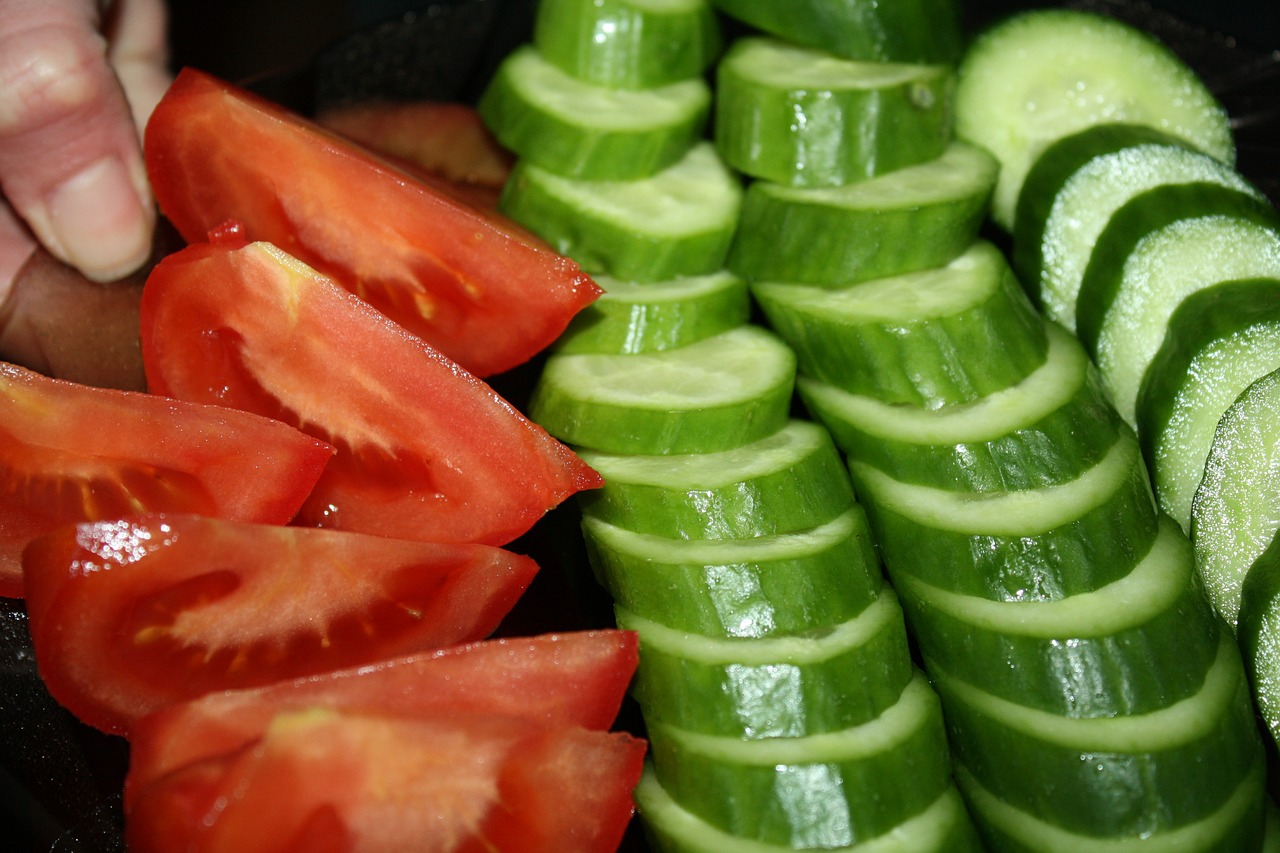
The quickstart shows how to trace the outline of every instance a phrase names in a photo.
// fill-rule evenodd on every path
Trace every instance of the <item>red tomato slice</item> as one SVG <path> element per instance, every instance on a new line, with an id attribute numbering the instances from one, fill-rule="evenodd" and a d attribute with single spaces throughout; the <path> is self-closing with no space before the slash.
<path id="1" fill-rule="evenodd" d="M 493 631 L 531 581 L 538 568 L 531 559 L 488 546 L 421 543 L 316 529 L 236 523 L 194 516 L 171 515 L 72 525 L 35 540 L 23 553 L 28 616 L 37 663 L 51 694 L 84 722 L 105 731 L 127 735 L 138 718 L 169 703 L 191 699 L 211 691 L 248 687 L 375 662 L 392 656 L 481 639 Z"/>
<path id="2" fill-rule="evenodd" d="M 646 743 L 629 735 L 542 724 L 516 717 L 453 715 L 406 718 L 321 711 L 284 713 L 274 720 L 262 740 L 240 752 L 184 768 L 149 784 L 126 821 L 126 841 L 132 852 L 245 853 L 399 851 L 558 853 L 615 852 L 634 811 L 631 793 L 641 774 Z"/>
<path id="3" fill-rule="evenodd" d="M 519 716 L 544 723 L 606 730 L 616 718 L 637 664 L 637 638 L 633 632 L 602 630 L 489 640 L 385 661 L 367 666 L 244 690 L 219 692 L 165 707 L 139 721 L 131 730 L 130 765 L 124 788 L 126 808 L 132 807 L 135 790 L 182 766 L 240 750 L 261 737 L 276 713 L 316 707 L 402 716 L 419 716 L 440 713 Z"/>
<path id="4" fill-rule="evenodd" d="M 22 596 L 21 550 L 31 539 L 64 524 L 148 512 L 188 512 L 263 523 L 285 523 L 295 515 L 334 452 L 332 447 L 287 425 L 250 413 L 52 379 L 16 366 L 0 363 L 0 596 Z"/>
<path id="5" fill-rule="evenodd" d="M 189 69 L 182 71 L 149 119 L 145 140 L 147 167 L 161 208 L 188 242 L 198 242 L 228 219 L 243 222 L 250 239 L 271 242 L 332 277 L 475 374 L 484 377 L 520 365 L 557 338 L 573 315 L 600 295 L 600 289 L 580 268 L 502 217 L 478 211 L 296 115 L 202 73 Z"/>
<path id="6" fill-rule="evenodd" d="M 428 541 L 470 541 L 502 545 L 524 533 L 547 511 L 578 490 L 600 486 L 600 476 L 486 385 L 325 277 L 267 243 L 238 245 L 200 244 L 171 255 L 154 269 L 144 290 L 141 312 L 143 358 L 150 387 L 159 393 L 199 402 L 213 402 L 277 417 L 335 445 L 339 450 L 297 517 L 301 523 Z"/>

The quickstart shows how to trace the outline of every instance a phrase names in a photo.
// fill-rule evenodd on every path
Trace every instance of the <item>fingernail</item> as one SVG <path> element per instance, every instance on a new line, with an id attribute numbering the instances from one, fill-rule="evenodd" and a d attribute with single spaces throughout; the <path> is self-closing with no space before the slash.
<path id="1" fill-rule="evenodd" d="M 33 228 L 50 251 L 91 279 L 99 281 L 116 280 L 136 270 L 150 255 L 154 215 L 151 206 L 143 203 L 138 184 L 118 158 L 106 157 L 92 164 L 62 184 L 47 198 L 45 206 L 28 217 Z"/>

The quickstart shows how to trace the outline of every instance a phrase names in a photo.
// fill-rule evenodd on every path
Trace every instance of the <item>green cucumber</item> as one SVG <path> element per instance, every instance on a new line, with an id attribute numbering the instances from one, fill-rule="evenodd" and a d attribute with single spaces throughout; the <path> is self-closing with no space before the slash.
<path id="1" fill-rule="evenodd" d="M 477 104 L 481 116 L 497 140 L 523 160 L 558 175 L 585 180 L 631 180 L 649 177 L 679 161 L 705 131 L 712 101 L 709 84 L 699 76 L 656 88 L 636 90 L 609 88 L 575 78 L 544 59 L 532 45 L 525 44 L 504 57 Z"/>
<path id="2" fill-rule="evenodd" d="M 676 278 L 668 281 L 639 283 L 619 280 L 603 275 L 594 276 L 594 280 L 605 292 L 573 317 L 566 330 L 553 345 L 553 351 L 564 353 L 632 354 L 671 350 L 726 332 L 747 322 L 750 315 L 750 296 L 746 282 L 723 270 L 709 275 Z"/>
<path id="3" fill-rule="evenodd" d="M 950 786 L 947 745 L 938 701 L 925 680 L 917 674 L 894 705 L 871 721 L 841 731 L 791 738 L 747 740 L 694 733 L 661 723 L 648 727 L 654 767 L 664 789 L 686 809 L 729 833 L 769 843 L 789 843 L 800 848 L 837 847 L 880 836 L 925 810 Z"/>
<path id="4" fill-rule="evenodd" d="M 830 430 L 836 443 L 854 457 L 900 481 L 943 489 L 979 492 L 1017 491 L 1068 482 L 1099 461 L 1112 445 L 1122 422 L 1108 401 L 1096 372 L 1075 339 L 1057 325 L 1048 327 L 1049 346 L 1044 363 L 1019 383 L 968 404 L 931 409 L 910 407 L 863 395 L 855 395 L 802 374 L 797 379 L 798 394 L 812 415 Z"/>
<path id="5" fill-rule="evenodd" d="M 807 530 L 843 514 L 855 503 L 847 472 L 826 430 L 810 422 L 794 419 L 780 429 L 756 442 L 726 451 L 666 456 L 648 456 L 581 451 L 582 458 L 605 478 L 606 486 L 581 495 L 582 513 L 633 531 L 674 538 L 701 540 L 743 539 Z"/>
<path id="6" fill-rule="evenodd" d="M 960 63 L 956 97 L 956 135 L 991 151 L 1001 163 L 999 182 L 992 201 L 992 220 L 1010 230 L 1025 173 L 1047 145 L 1087 127 L 1106 122 L 1143 124 L 1168 132 L 1223 162 L 1234 163 L 1234 141 L 1226 111 L 1200 79 L 1179 57 L 1150 35 L 1116 19 L 1077 10 L 1037 9 L 1007 17 L 985 30 L 970 45 Z"/>
<path id="7" fill-rule="evenodd" d="M 851 59 L 896 62 L 952 63 L 959 57 L 963 42 L 961 23 L 961 4 L 956 0 L 806 0 L 712 0 L 713 5 L 729 16 L 768 33 L 805 46 L 818 48 Z"/>
<path id="8" fill-rule="evenodd" d="M 672 628 L 702 636 L 748 638 L 797 635 L 817 631 L 853 618 L 877 596 L 883 579 L 862 508 L 856 505 L 834 519 L 807 530 L 742 539 L 710 540 L 673 539 L 630 531 L 590 515 L 583 515 L 582 525 L 589 562 L 615 603 L 638 616 L 664 622 Z"/>
<path id="9" fill-rule="evenodd" d="M 762 439 L 779 430 L 788 420 L 794 383 L 794 355 L 776 336 L 756 326 L 744 325 L 677 349 L 639 354 L 551 354 L 529 400 L 530 417 L 559 440 L 584 448 L 622 454 L 685 454 L 723 451 Z"/>
<path id="10" fill-rule="evenodd" d="M 573 259 L 589 274 L 604 274 L 622 280 L 652 282 L 680 277 L 711 274 L 723 270 L 737 224 L 743 197 L 742 180 L 723 163 L 710 140 L 695 143 L 680 160 L 651 177 L 629 181 L 593 181 L 563 177 L 518 159 L 503 189 L 500 206 L 503 212 L 548 242 L 556 251 Z"/>
<path id="11" fill-rule="evenodd" d="M 1136 414 L 1160 506 L 1190 532 L 1192 500 L 1204 476 L 1207 457 L 1222 415 L 1256 379 L 1280 368 L 1280 278 L 1224 282 L 1196 292 L 1186 298 L 1170 316 L 1163 343 L 1148 367 L 1138 399 Z"/>
<path id="12" fill-rule="evenodd" d="M 1238 582 L 1238 611 L 1237 634 L 1251 680 L 1256 706 L 1274 747 L 1280 743 L 1280 548 L 1273 537 L 1260 554 L 1249 563 L 1242 583 Z"/>
<path id="13" fill-rule="evenodd" d="M 804 188 L 763 181 L 751 182 L 742 201 L 739 225 L 725 264 L 750 282 L 762 281 L 839 286 L 948 264 L 970 247 L 980 228 L 997 171 L 995 159 L 978 148 L 954 141 L 935 159 L 841 187 Z"/>
<path id="14" fill-rule="evenodd" d="M 840 186 L 940 157 L 952 138 L 952 91 L 955 77 L 951 66 L 854 61 L 768 37 L 746 37 L 735 40 L 717 66 L 714 135 L 717 146 L 728 165 L 749 176 L 798 187 Z"/>
<path id="15" fill-rule="evenodd" d="M 1250 581 L 1255 573 L 1276 574 L 1276 569 L 1262 567 L 1277 560 L 1277 536 L 1280 526 L 1280 373 L 1279 369 L 1256 379 L 1225 411 L 1215 431 L 1204 468 L 1204 476 L 1194 496 L 1191 513 L 1191 532 L 1199 571 L 1209 600 L 1228 623 L 1235 626 L 1242 615 L 1242 585 L 1259 584 L 1252 631 L 1261 627 L 1264 613 L 1268 632 L 1272 630 L 1270 596 L 1258 594 L 1271 580 Z M 1275 703 L 1280 685 L 1280 670 L 1268 669 L 1264 681 L 1254 681 Z M 1273 733 L 1280 711 L 1274 708 L 1266 710 Z M 1252 647 L 1245 637 L 1246 626 L 1239 625 L 1242 646 L 1248 654 Z M 1270 654 L 1270 650 L 1262 647 L 1253 654 Z"/>
<path id="16" fill-rule="evenodd" d="M 640 660 L 630 691 L 643 709 L 647 728 L 660 723 L 690 731 L 750 740 L 803 737 L 862 724 L 877 717 L 898 700 L 913 671 L 902 611 L 895 595 L 886 589 L 860 613 L 841 624 L 808 635 L 764 638 L 716 638 L 693 635 L 616 607 L 616 625 L 639 634 Z"/>
<path id="17" fill-rule="evenodd" d="M 1045 327 L 997 248 L 979 240 L 947 265 L 864 282 L 840 288 L 768 282 L 752 283 L 751 290 L 770 325 L 795 351 L 800 371 L 806 376 L 853 393 L 877 398 L 889 404 L 909 404 L 931 408 L 953 403 L 967 403 L 1015 384 L 1042 364 L 1048 347 Z M 1003 357 L 980 363 L 954 359 L 956 352 L 1000 351 Z"/>
<path id="18" fill-rule="evenodd" d="M 624 89 L 648 89 L 703 75 L 719 54 L 723 39 L 719 23 L 707 0 L 539 0 L 531 42 L 546 59 L 568 75 L 596 85 Z"/>

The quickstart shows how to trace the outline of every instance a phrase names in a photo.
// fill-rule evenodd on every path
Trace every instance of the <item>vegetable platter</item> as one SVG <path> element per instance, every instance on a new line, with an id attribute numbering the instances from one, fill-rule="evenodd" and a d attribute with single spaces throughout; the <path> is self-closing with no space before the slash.
<path id="1" fill-rule="evenodd" d="M 596 580 L 638 547 L 658 563 L 681 559 L 652 546 L 680 523 L 683 537 L 700 538 L 697 517 L 675 504 L 663 505 L 672 518 L 651 512 L 660 491 L 639 466 L 628 463 L 625 456 L 655 452 L 732 454 L 736 446 L 760 440 L 774 442 L 766 454 L 786 461 L 788 454 L 806 453 L 805 459 L 791 464 L 811 464 L 812 431 L 798 424 L 780 430 L 776 414 L 758 421 L 739 405 L 727 404 L 722 418 L 713 409 L 697 414 L 688 430 L 662 423 L 661 417 L 632 429 L 623 405 L 620 414 L 574 396 L 585 375 L 559 369 L 559 355 L 538 358 L 507 371 L 511 361 L 489 365 L 495 388 L 571 444 L 585 444 L 584 458 L 618 484 L 618 497 L 609 491 L 554 509 L 510 547 L 533 557 L 542 569 L 496 632 L 508 636 L 611 627 L 616 617 L 610 600 Z M 12 604 L 6 607 L 0 633 L 4 680 L 0 687 L 0 721 L 3 725 L 0 760 L 5 822 L 16 841 L 5 849 L 67 851 L 112 851 L 123 849 L 120 821 L 121 783 L 130 755 L 122 741 L 80 724 L 48 695 L 36 674 L 24 612 Z M 487 94 L 490 118 L 506 107 L 495 106 L 501 64 L 535 34 L 535 11 L 525 2 L 478 1 L 434 4 L 432 13 L 371 26 L 322 51 L 301 65 L 270 69 L 249 82 L 262 94 L 301 112 L 317 112 L 334 103 L 386 97 L 476 101 Z M 1073 5 L 1098 10 L 1156 33 L 1186 59 L 1225 104 L 1232 120 L 1240 172 L 1274 202 L 1280 177 L 1275 168 L 1277 105 L 1267 81 L 1277 79 L 1273 34 L 1251 27 L 1245 32 L 1233 6 L 1211 12 L 1197 7 L 1098 0 Z M 750 801 L 750 778 L 718 777 L 709 753 L 734 753 L 751 766 L 750 750 L 722 747 L 725 720 L 715 704 L 676 711 L 690 702 L 646 670 L 635 691 L 641 706 L 663 709 L 649 720 L 630 702 L 617 722 L 643 735 L 651 728 L 659 763 L 681 755 L 691 769 L 683 794 L 726 823 L 758 821 L 762 833 L 776 832 L 768 815 L 734 814 L 735 803 L 724 804 L 696 789 L 711 778 Z M 639 583 L 633 589 L 605 580 L 626 604 L 615 612 L 618 624 L 641 630 L 642 644 L 653 657 L 648 669 L 678 668 L 682 639 L 645 616 L 664 606 L 660 598 L 649 601 Z M 683 130 L 675 130 L 664 147 L 611 155 L 607 140 L 596 147 L 578 144 L 572 150 L 583 155 L 574 178 L 589 176 L 596 163 L 627 163 L 629 168 L 654 170 L 693 143 L 686 120 Z M 804 499 L 820 513 L 779 520 L 779 524 L 808 527 L 849 517 L 848 495 L 837 484 L 822 492 L 818 487 Z M 734 331 L 761 375 L 752 381 L 771 382 L 765 365 L 774 364 L 777 378 L 794 369 L 788 357 L 765 337 Z M 865 721 L 866 711 L 842 709 L 837 699 L 816 697 L 815 719 L 805 722 L 819 732 Z M 1038 4 L 974 1 L 964 4 L 965 32 L 974 32 L 1013 12 Z M 698 75 L 701 70 L 670 63 L 638 72 L 645 81 L 666 83 Z M 828 601 L 820 605 L 813 606 L 860 633 L 866 620 Z M 922 160 L 943 154 L 943 150 L 893 150 L 892 145 L 882 155 L 889 164 L 893 156 Z M 776 311 L 794 296 L 781 289 L 757 291 L 758 298 Z M 910 681 L 904 642 L 901 660 L 890 677 L 894 692 Z M 644 834 L 634 824 L 622 842 L 623 850 L 648 850 Z M 866 699 L 873 715 L 891 703 L 889 693 L 874 699 L 876 687 L 869 682 Z M 933 796 L 930 790 L 911 791 L 909 784 L 887 798 L 906 802 Z M 774 412 L 791 388 L 781 377 L 768 390 Z M 921 582 L 944 602 L 956 593 L 928 584 L 937 578 L 911 576 L 907 585 Z M 641 254 L 619 273 L 643 275 L 652 258 Z M 763 269 L 776 259 L 748 254 L 738 262 L 746 268 Z M 654 368 L 679 376 L 679 360 L 657 358 Z M 881 592 L 875 612 L 891 614 L 897 600 Z M 979 271 L 992 264 L 980 251 L 962 262 Z M 788 535 L 789 529 L 759 528 L 732 536 Z M 685 262 L 700 249 L 695 246 L 675 250 L 670 263 Z M 953 702 L 964 708 L 962 682 L 947 686 Z M 290 721 L 306 738 L 309 725 L 325 725 L 325 720 Z M 962 757 L 981 773 L 982 755 L 968 751 Z M 1112 429 L 1108 415 L 1094 414 L 1100 434 Z M 823 398 L 810 387 L 806 403 L 820 411 Z M 708 277 L 706 292 L 727 292 L 725 283 Z M 555 37 L 543 33 L 540 41 L 546 50 L 555 51 Z M 718 647 L 708 642 L 697 654 L 716 658 Z M 625 528 L 635 523 L 650 527 L 638 538 Z M 578 524 L 585 519 L 593 538 L 585 544 Z M 977 743 L 990 736 L 974 716 Z M 1059 804 L 1063 820 L 1070 824 L 1070 799 Z M 588 416 L 555 419 L 576 406 Z M 895 471 L 893 476 L 908 479 L 937 475 Z M 1095 461 L 1109 458 L 1101 446 L 1090 449 Z M 942 668 L 954 665 L 967 677 L 962 661 L 941 660 Z M 725 2 L 726 9 L 750 9 L 752 3 Z M 883 514 L 877 523 L 893 529 L 892 513 Z M 917 712 L 929 716 L 929 701 L 920 699 Z M 781 725 L 766 714 L 758 719 L 759 725 Z M 1232 39 L 1223 32 L 1250 35 L 1256 41 Z M 661 260 L 646 274 L 662 277 Z M 534 79 L 532 65 L 515 79 Z M 992 232 L 991 239 L 1001 245 L 1009 236 Z M 875 590 L 849 593 L 875 600 Z M 694 614 L 677 606 L 670 614 L 682 613 L 692 621 Z M 692 93 L 690 109 L 705 108 Z M 733 516 L 750 528 L 748 513 Z M 893 631 L 883 632 L 891 644 L 899 643 Z M 932 733 L 919 735 L 922 745 L 931 743 Z M 1265 589 L 1256 594 L 1264 603 L 1272 593 Z M 690 623 L 682 629 L 696 633 L 704 629 Z M 874 492 L 873 478 L 859 483 Z M 661 451 L 654 451 L 655 436 L 661 436 Z M 945 621 L 930 628 L 945 634 Z M 940 393 L 966 393 L 957 387 Z M 627 512 L 649 506 L 638 516 Z M 788 168 L 786 163 L 758 168 Z M 1029 352 L 1039 345 L 1032 335 Z M 911 550 L 899 541 L 892 548 Z M 816 835 L 809 846 L 822 846 Z M 286 743 L 291 731 L 279 734 Z"/>

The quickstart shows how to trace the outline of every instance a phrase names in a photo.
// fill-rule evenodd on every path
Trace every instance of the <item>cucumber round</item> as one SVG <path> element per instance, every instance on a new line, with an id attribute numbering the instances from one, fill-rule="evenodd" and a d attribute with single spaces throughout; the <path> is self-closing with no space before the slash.
<path id="1" fill-rule="evenodd" d="M 908 404 L 930 408 L 973 401 L 1017 383 L 1043 363 L 1047 347 L 1045 325 L 1033 309 L 1001 253 L 990 243 L 977 241 L 947 265 L 837 288 L 764 282 L 752 283 L 751 290 L 770 325 L 796 352 L 798 366 L 804 375 L 856 394 L 877 398 L 888 404 Z M 956 358 L 956 353 L 1000 351 L 1002 358 L 980 361 Z"/>
<path id="2" fill-rule="evenodd" d="M 798 187 L 841 186 L 939 157 L 951 140 L 954 73 L 951 66 L 852 61 L 769 37 L 743 37 L 735 41 L 717 65 L 714 134 L 717 146 L 728 165 L 749 176 Z"/>
<path id="3" fill-rule="evenodd" d="M 742 202 L 740 222 L 725 264 L 747 280 L 838 286 L 945 265 L 966 251 L 978 234 L 997 169 L 994 159 L 978 148 L 953 142 L 938 159 L 838 188 L 796 188 L 769 181 L 750 182 Z"/>
<path id="4" fill-rule="evenodd" d="M 1022 182 L 1031 164 L 1049 144 L 1084 128 L 1109 121 L 1148 125 L 1175 135 L 1227 164 L 1234 164 L 1235 148 L 1227 113 L 1208 88 L 1182 60 L 1151 35 L 1116 19 L 1078 10 L 1036 9 L 1009 16 L 982 32 L 969 47 L 960 64 L 956 96 L 956 131 L 959 137 L 989 149 L 1001 163 L 999 182 L 992 199 L 992 220 L 1010 230 Z"/>
<path id="5" fill-rule="evenodd" d="M 694 144 L 680 160 L 649 178 L 627 181 L 593 181 L 563 177 L 519 159 L 501 192 L 500 208 L 507 215 L 547 241 L 556 251 L 573 259 L 589 274 L 604 274 L 621 280 L 650 282 L 715 273 L 723 269 L 737 225 L 743 197 L 742 180 L 723 163 L 710 140 Z"/>
<path id="6" fill-rule="evenodd" d="M 649 89 L 700 76 L 717 58 L 723 41 L 720 25 L 708 0 L 539 0 L 531 41 L 545 59 L 569 75 L 595 85 L 624 89 Z"/>
<path id="7" fill-rule="evenodd" d="M 1242 584 L 1238 579 L 1238 611 L 1237 634 L 1251 680 L 1256 705 L 1260 716 L 1274 744 L 1280 744 L 1280 617 L 1280 548 L 1274 539 L 1249 563 Z"/>
<path id="8" fill-rule="evenodd" d="M 747 285 L 742 279 L 723 270 L 709 275 L 684 277 L 662 282 L 635 283 L 597 274 L 593 279 L 604 291 L 599 298 L 578 312 L 551 348 L 560 353 L 634 354 L 671 350 L 726 332 L 747 322 L 750 316 L 751 302 Z"/>
<path id="9" fill-rule="evenodd" d="M 701 76 L 675 82 L 657 88 L 630 90 L 605 87 L 575 78 L 549 62 L 531 45 L 525 44 L 504 57 L 478 102 L 479 113 L 498 141 L 519 157 L 554 174 L 585 180 L 632 180 L 651 176 L 677 162 L 703 135 L 711 109 L 711 89 Z"/>
<path id="10" fill-rule="evenodd" d="M 654 455 L 719 452 L 757 441 L 779 430 L 789 418 L 795 373 L 794 354 L 775 335 L 753 325 L 743 325 L 678 349 L 638 354 L 554 354 L 548 358 L 527 406 L 532 420 L 562 441 L 574 446 L 613 453 Z"/>

